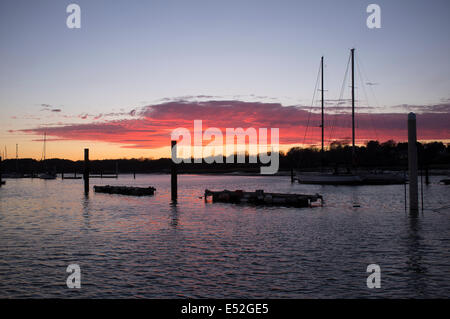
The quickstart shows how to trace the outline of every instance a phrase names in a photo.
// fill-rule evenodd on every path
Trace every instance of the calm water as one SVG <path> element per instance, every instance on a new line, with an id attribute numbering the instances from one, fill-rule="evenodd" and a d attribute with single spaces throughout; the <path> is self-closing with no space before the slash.
<path id="1" fill-rule="evenodd" d="M 179 176 L 179 201 L 177 206 L 170 205 L 169 175 L 138 175 L 136 181 L 130 176 L 122 176 L 118 179 L 91 179 L 91 185 L 111 184 L 153 186 L 157 188 L 156 196 L 141 198 L 92 193 L 84 197 L 82 180 L 59 180 L 49 181 L 34 179 L 7 180 L 6 186 L 0 189 L 0 297 L 93 297 L 98 298 L 121 297 L 169 298 L 176 297 L 296 298 L 317 297 L 450 297 L 450 186 L 438 185 L 439 176 L 432 178 L 432 184 L 424 189 L 425 209 L 418 219 L 410 219 L 404 212 L 404 186 L 349 187 L 290 185 L 289 177 Z M 206 203 L 200 198 L 205 188 L 214 190 L 225 189 L 264 190 L 277 192 L 322 193 L 325 199 L 324 207 L 298 209 L 292 208 L 261 208 L 227 204 Z M 79 291 L 66 288 L 66 266 L 73 263 L 81 265 L 82 287 Z M 380 264 L 383 283 L 381 289 L 368 289 L 366 285 L 366 266 L 372 263 Z"/>

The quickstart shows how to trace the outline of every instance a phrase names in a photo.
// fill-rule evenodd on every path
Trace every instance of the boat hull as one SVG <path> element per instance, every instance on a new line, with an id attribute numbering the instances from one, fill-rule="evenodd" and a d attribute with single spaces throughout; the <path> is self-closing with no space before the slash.
<path id="1" fill-rule="evenodd" d="M 386 174 L 382 173 L 380 174 L 347 174 L 343 175 L 335 174 L 324 174 L 298 175 L 297 178 L 298 182 L 302 184 L 332 185 L 347 185 L 351 186 L 364 185 L 382 185 L 405 184 L 405 178 L 401 176 L 393 174 Z"/>
<path id="2" fill-rule="evenodd" d="M 355 175 L 344 175 L 322 174 L 316 175 L 299 175 L 297 178 L 299 183 L 304 184 L 332 185 L 361 185 L 362 180 L 359 176 Z"/>
<path id="3" fill-rule="evenodd" d="M 56 179 L 56 175 L 50 174 L 44 173 L 46 174 L 40 174 L 39 177 L 41 179 L 48 180 L 52 180 Z"/>

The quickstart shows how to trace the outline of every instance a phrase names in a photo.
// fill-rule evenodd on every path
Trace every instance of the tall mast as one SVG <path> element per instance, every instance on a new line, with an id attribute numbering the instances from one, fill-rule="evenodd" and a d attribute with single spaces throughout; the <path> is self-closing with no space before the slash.
<path id="1" fill-rule="evenodd" d="M 43 159 L 45 162 L 46 158 L 46 132 L 44 132 L 44 148 L 43 152 L 44 150 Z"/>
<path id="2" fill-rule="evenodd" d="M 322 159 L 323 161 L 324 143 L 324 67 L 323 65 L 324 59 L 323 55 L 321 58 L 321 145 Z"/>
<path id="3" fill-rule="evenodd" d="M 351 49 L 351 56 L 352 76 L 352 124 L 352 165 L 356 164 L 355 163 L 355 105 L 354 86 L 354 54 L 355 48 Z"/>
<path id="4" fill-rule="evenodd" d="M 16 144 L 16 172 L 18 172 L 18 144 Z"/>

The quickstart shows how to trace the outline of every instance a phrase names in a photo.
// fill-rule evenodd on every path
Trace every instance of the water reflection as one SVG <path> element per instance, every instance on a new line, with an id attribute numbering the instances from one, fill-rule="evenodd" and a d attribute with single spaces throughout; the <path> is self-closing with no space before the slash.
<path id="1" fill-rule="evenodd" d="M 134 182 L 129 177 L 95 182 L 142 186 L 157 185 L 158 193 L 150 198 L 91 193 L 84 197 L 82 180 L 47 181 L 26 179 L 8 182 L 6 187 L 1 189 L 0 228 L 0 287 L 0 297 L 33 296 L 47 298 L 74 297 L 65 285 L 65 267 L 72 262 L 81 264 L 88 288 L 77 291 L 77 297 L 118 298 L 141 296 L 148 298 L 167 298 L 176 296 L 222 298 L 281 298 L 330 297 L 343 298 L 363 296 L 404 298 L 433 297 L 448 297 L 448 253 L 449 248 L 448 187 L 435 184 L 424 196 L 428 205 L 435 204 L 439 209 L 417 219 L 402 216 L 404 185 L 363 187 L 358 188 L 291 184 L 288 177 L 198 176 L 181 176 L 178 202 L 170 204 L 170 175 L 150 175 L 141 177 Z M 261 189 L 273 192 L 318 193 L 324 195 L 325 205 L 319 209 L 298 209 L 282 207 L 254 207 L 243 205 L 205 203 L 198 197 L 204 193 L 205 185 L 212 189 L 242 189 L 251 191 Z M 387 289 L 379 289 L 375 295 L 366 288 L 364 269 L 371 260 L 380 261 Z M 362 209 L 351 208 L 352 201 L 361 203 Z M 36 274 L 30 282 L 29 272 Z M 63 284 L 48 285 L 57 280 Z"/>
<path id="2" fill-rule="evenodd" d="M 359 188 L 355 188 L 353 189 L 352 190 L 352 207 L 354 208 L 358 208 L 362 205 L 360 205 L 359 195 Z"/>
<path id="3" fill-rule="evenodd" d="M 406 248 L 407 256 L 406 267 L 409 280 L 408 281 L 411 286 L 412 290 L 415 291 L 421 295 L 427 290 L 427 282 L 426 278 L 427 268 L 423 264 L 423 255 L 422 253 L 424 248 L 422 243 L 423 239 L 421 235 L 421 220 L 417 217 L 409 217 L 409 225 L 407 236 Z"/>
<path id="4" fill-rule="evenodd" d="M 172 201 L 170 204 L 170 226 L 175 229 L 178 227 L 179 220 L 178 215 L 178 210 L 177 201 Z"/>
<path id="5" fill-rule="evenodd" d="M 89 193 L 85 193 L 82 198 L 82 213 L 84 221 L 85 228 L 86 230 L 90 229 L 90 218 L 89 220 L 90 214 L 90 207 Z"/>

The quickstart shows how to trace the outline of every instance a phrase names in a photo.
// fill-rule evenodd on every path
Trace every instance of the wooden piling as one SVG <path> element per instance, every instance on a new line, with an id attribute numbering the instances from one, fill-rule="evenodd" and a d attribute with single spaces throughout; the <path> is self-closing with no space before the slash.
<path id="1" fill-rule="evenodd" d="M 177 156 L 177 142 L 172 140 L 171 143 L 171 160 L 172 158 L 171 167 L 171 200 L 174 202 L 178 201 L 177 200 L 177 169 L 176 164 L 174 160 Z"/>
<path id="2" fill-rule="evenodd" d="M 408 116 L 408 156 L 409 178 L 409 193 L 410 215 L 414 215 L 414 216 L 418 214 L 418 173 L 417 150 L 417 144 L 416 121 L 416 115 L 411 112 Z"/>
<path id="3" fill-rule="evenodd" d="M 16 162 L 15 160 L 16 168 L 16 173 L 19 173 L 18 157 L 18 144 L 16 144 Z"/>
<path id="4" fill-rule="evenodd" d="M 88 194 L 89 192 L 89 173 L 90 175 L 89 168 L 89 149 L 85 148 L 87 149 L 84 149 L 84 172 L 83 176 L 84 182 L 84 188 L 85 194 Z"/>
<path id="5" fill-rule="evenodd" d="M 291 168 L 291 183 L 294 183 L 294 171 L 292 167 Z"/>
<path id="6" fill-rule="evenodd" d="M 404 200 L 405 214 L 407 211 L 407 189 L 406 182 L 407 180 L 406 175 L 406 171 L 404 171 Z"/>
<path id="7" fill-rule="evenodd" d="M 2 185 L 2 158 L 0 155 L 0 188 Z"/>

